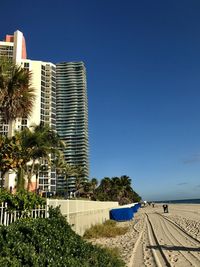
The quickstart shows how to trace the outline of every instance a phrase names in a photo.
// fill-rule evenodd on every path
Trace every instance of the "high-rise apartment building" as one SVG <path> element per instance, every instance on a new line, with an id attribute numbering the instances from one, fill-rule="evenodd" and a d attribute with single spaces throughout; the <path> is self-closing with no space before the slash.
<path id="1" fill-rule="evenodd" d="M 65 62 L 55 65 L 49 62 L 38 61 L 27 59 L 25 38 L 20 31 L 16 31 L 13 35 L 7 35 L 3 41 L 0 41 L 0 57 L 7 57 L 17 64 L 31 71 L 32 73 L 32 85 L 35 89 L 36 99 L 33 109 L 32 115 L 28 118 L 17 118 L 10 131 L 10 125 L 3 123 L 0 116 L 0 134 L 6 134 L 10 132 L 14 133 L 14 130 L 19 130 L 32 125 L 38 125 L 42 122 L 49 125 L 52 129 L 56 129 L 62 140 L 66 141 L 67 145 L 65 152 L 65 159 L 70 165 L 81 166 L 83 169 L 83 176 L 87 179 L 89 175 L 88 144 L 88 108 L 87 93 L 86 70 L 83 62 Z M 57 177 L 54 169 L 47 170 L 39 173 L 39 178 L 38 185 L 40 190 L 45 191 L 55 191 L 64 188 L 66 184 L 63 177 Z M 15 174 L 9 174 L 9 178 L 5 182 L 5 187 L 13 186 L 15 182 Z M 73 191 L 75 188 L 73 177 L 70 177 L 70 182 L 68 185 L 69 190 Z M 33 178 L 32 189 L 35 188 L 36 182 Z"/>
<path id="2" fill-rule="evenodd" d="M 83 176 L 87 179 L 89 175 L 88 144 L 88 105 L 87 94 L 86 71 L 85 67 L 83 62 L 64 62 L 56 64 L 56 113 L 57 118 L 56 121 L 56 125 L 57 131 L 62 140 L 66 141 L 67 145 L 64 153 L 65 159 L 70 165 L 81 166 L 83 169 Z M 65 182 L 63 177 L 57 178 L 57 190 L 61 189 L 65 186 Z M 72 176 L 68 185 L 68 190 L 74 190 L 74 180 Z"/>
<path id="3" fill-rule="evenodd" d="M 29 127 L 32 125 L 39 125 L 41 122 L 48 125 L 55 130 L 56 128 L 56 66 L 49 62 L 38 61 L 32 60 L 26 58 L 26 50 L 25 39 L 20 31 L 16 31 L 13 35 L 6 35 L 5 40 L 0 42 L 0 57 L 7 57 L 17 64 L 28 70 L 32 72 L 32 77 L 31 84 L 35 90 L 36 99 L 33 108 L 31 116 L 28 118 L 19 118 L 11 125 L 5 124 L 1 119 L 0 124 L 0 134 L 8 134 L 8 131 L 13 134 L 15 130 L 23 129 L 23 127 Z M 50 170 L 39 173 L 39 188 L 43 191 L 56 191 L 56 175 L 55 170 Z M 14 186 L 15 182 L 15 176 L 12 172 L 8 177 L 5 182 L 5 187 L 9 188 Z M 32 190 L 34 190 L 37 182 L 33 179 L 32 184 Z M 10 126 L 13 129 L 9 129 Z"/>
<path id="4" fill-rule="evenodd" d="M 32 85 L 36 91 L 36 99 L 33 110 L 32 114 L 27 121 L 27 126 L 43 124 L 50 125 L 51 129 L 56 130 L 56 66 L 49 62 L 38 61 L 28 60 L 20 62 L 23 64 L 23 67 L 28 68 L 32 73 Z M 56 192 L 56 174 L 55 170 L 51 169 L 47 169 L 44 171 L 39 171 L 39 177 L 38 186 L 41 191 L 51 191 Z M 43 165 L 45 165 L 45 162 L 39 162 Z"/>
<path id="5" fill-rule="evenodd" d="M 26 44 L 25 39 L 23 35 L 24 34 L 17 30 L 14 34 L 15 35 L 6 35 L 6 36 L 3 41 L 0 41 L 0 57 L 6 57 L 12 60 L 16 63 L 19 63 L 22 59 L 26 59 L 27 58 L 26 49 Z"/>
<path id="6" fill-rule="evenodd" d="M 26 46 L 25 39 L 23 35 L 20 31 L 17 31 L 13 34 L 15 35 L 6 35 L 5 39 L 2 41 L 0 41 L 0 57 L 3 58 L 7 58 L 11 60 L 17 64 L 21 64 L 22 59 L 23 60 L 26 60 Z M 10 126 L 7 124 L 2 122 L 1 113 L 0 116 L 0 134 L 7 134 L 8 132 L 8 127 L 11 127 L 11 124 Z M 14 126 L 14 128 L 18 128 L 20 127 L 19 122 L 17 121 Z M 12 132 L 13 132 L 14 129 L 9 130 Z"/>

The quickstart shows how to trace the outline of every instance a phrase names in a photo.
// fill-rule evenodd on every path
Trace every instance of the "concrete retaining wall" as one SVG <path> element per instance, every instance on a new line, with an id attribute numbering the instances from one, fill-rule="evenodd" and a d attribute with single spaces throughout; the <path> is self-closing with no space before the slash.
<path id="1" fill-rule="evenodd" d="M 47 199 L 47 205 L 54 207 L 60 206 L 61 213 L 65 216 L 68 222 L 72 227 L 73 230 L 80 235 L 84 234 L 85 230 L 98 223 L 102 223 L 107 220 L 109 219 L 109 213 L 110 209 L 115 208 L 119 206 L 118 202 L 89 201 L 79 200 L 69 200 L 51 199 Z"/>

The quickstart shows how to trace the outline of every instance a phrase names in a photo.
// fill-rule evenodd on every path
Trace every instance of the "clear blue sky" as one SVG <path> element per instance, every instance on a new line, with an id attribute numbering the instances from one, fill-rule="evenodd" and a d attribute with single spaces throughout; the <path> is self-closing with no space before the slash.
<path id="1" fill-rule="evenodd" d="M 66 61 L 84 61 L 87 68 L 89 108 L 90 161 L 91 177 L 99 178 L 128 175 L 132 178 L 134 189 L 145 199 L 152 200 L 194 198 L 200 198 L 200 0 L 170 0 L 166 1 L 156 0 L 75 0 L 59 0 L 55 1 L 37 0 L 11 0 L 1 2 L 1 12 L 0 23 L 1 27 L 0 40 L 7 33 L 11 34 L 18 29 L 24 33 L 27 44 L 28 57 L 32 59 L 55 62 Z"/>

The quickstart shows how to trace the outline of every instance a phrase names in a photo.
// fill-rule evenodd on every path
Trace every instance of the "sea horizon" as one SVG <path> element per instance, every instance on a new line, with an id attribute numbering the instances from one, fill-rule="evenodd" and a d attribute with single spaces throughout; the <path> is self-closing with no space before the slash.
<path id="1" fill-rule="evenodd" d="M 200 198 L 196 199 L 196 198 L 194 199 L 179 199 L 173 200 L 175 199 L 171 200 L 167 200 L 153 201 L 156 203 L 165 203 L 180 204 L 200 204 Z"/>

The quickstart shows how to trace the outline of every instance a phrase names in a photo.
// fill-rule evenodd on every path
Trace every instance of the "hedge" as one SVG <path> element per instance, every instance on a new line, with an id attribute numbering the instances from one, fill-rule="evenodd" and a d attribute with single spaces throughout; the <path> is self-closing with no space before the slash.
<path id="1" fill-rule="evenodd" d="M 117 258 L 112 256 L 109 252 L 102 248 L 100 248 L 84 241 L 79 235 L 75 234 L 64 218 L 60 213 L 58 209 L 50 209 L 50 217 L 45 219 L 41 218 L 33 219 L 30 218 L 26 219 L 22 219 L 8 226 L 0 226 L 0 266 L 9 267 L 17 267 L 26 266 L 41 267 L 45 266 L 54 267 L 119 267 L 125 266 L 124 262 Z"/>

